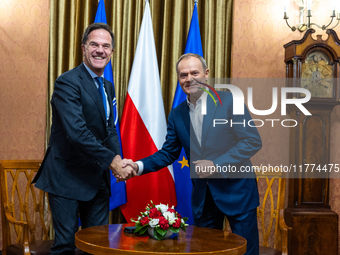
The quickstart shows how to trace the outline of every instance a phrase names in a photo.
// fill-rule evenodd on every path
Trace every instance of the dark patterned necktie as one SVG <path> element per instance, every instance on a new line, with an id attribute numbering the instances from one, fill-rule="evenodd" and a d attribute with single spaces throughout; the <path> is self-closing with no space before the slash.
<path id="1" fill-rule="evenodd" d="M 105 111 L 105 116 L 107 120 L 107 106 L 106 97 L 104 91 L 103 77 L 95 77 L 95 79 L 99 85 L 98 90 L 102 99 L 103 104 Z"/>

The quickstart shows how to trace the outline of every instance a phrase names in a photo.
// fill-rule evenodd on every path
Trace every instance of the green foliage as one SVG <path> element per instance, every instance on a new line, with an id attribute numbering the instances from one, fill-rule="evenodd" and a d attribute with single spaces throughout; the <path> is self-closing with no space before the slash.
<path id="1" fill-rule="evenodd" d="M 139 235 L 143 235 L 147 230 L 148 228 L 149 227 L 145 225 L 145 227 L 144 225 L 139 234 Z"/>
<path id="2" fill-rule="evenodd" d="M 180 228 L 175 228 L 171 226 L 170 225 L 170 230 L 174 233 L 179 233 L 180 232 Z"/>
<path id="3" fill-rule="evenodd" d="M 139 235 L 142 235 L 146 232 L 149 225 L 148 224 L 144 225 L 144 226 L 139 223 L 135 223 L 136 229 L 134 232 L 135 233 L 139 233 Z"/>
<path id="4" fill-rule="evenodd" d="M 164 236 L 160 235 L 155 229 L 154 227 L 153 232 L 154 230 L 154 236 L 157 240 L 161 240 L 164 239 Z"/>
<path id="5" fill-rule="evenodd" d="M 166 235 L 167 231 L 168 230 L 164 230 L 159 227 L 154 228 L 156 229 L 157 233 L 164 237 Z"/>

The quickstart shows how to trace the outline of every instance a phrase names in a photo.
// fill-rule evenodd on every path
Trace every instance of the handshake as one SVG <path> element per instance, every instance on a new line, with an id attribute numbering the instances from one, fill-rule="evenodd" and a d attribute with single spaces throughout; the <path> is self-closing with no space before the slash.
<path id="1" fill-rule="evenodd" d="M 137 175 L 139 169 L 138 164 L 134 162 L 130 159 L 123 159 L 119 156 L 121 155 L 116 155 L 112 161 L 109 167 L 115 177 L 117 181 L 117 182 L 124 181 L 125 181 Z"/>

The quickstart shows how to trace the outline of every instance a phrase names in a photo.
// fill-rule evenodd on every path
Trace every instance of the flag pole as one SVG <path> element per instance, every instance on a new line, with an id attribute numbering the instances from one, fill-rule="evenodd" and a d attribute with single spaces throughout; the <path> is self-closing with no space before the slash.
<path id="1" fill-rule="evenodd" d="M 173 165 L 173 170 L 174 174 L 176 191 L 177 201 L 177 205 L 176 209 L 181 215 L 185 215 L 189 218 L 188 220 L 188 224 L 193 225 L 193 216 L 192 211 L 191 204 L 192 182 L 190 176 L 189 162 L 183 148 L 177 161 Z M 192 17 L 190 25 L 187 39 L 184 53 L 194 53 L 198 54 L 203 58 L 203 51 L 202 47 L 200 31 L 199 26 L 197 8 L 198 4 L 198 0 L 194 0 L 194 5 Z M 173 109 L 186 100 L 186 95 L 183 91 L 178 82 L 177 85 L 172 107 Z"/>

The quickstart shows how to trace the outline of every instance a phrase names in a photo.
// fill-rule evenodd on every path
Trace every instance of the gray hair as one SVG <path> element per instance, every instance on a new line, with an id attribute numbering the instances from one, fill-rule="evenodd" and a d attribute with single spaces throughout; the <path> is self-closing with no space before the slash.
<path id="1" fill-rule="evenodd" d="M 202 65 L 204 72 L 206 71 L 207 67 L 207 65 L 205 59 L 198 54 L 191 53 L 188 53 L 181 55 L 176 64 L 176 71 L 178 76 L 178 66 L 179 64 L 182 60 L 190 57 L 194 57 L 199 59 Z"/>

